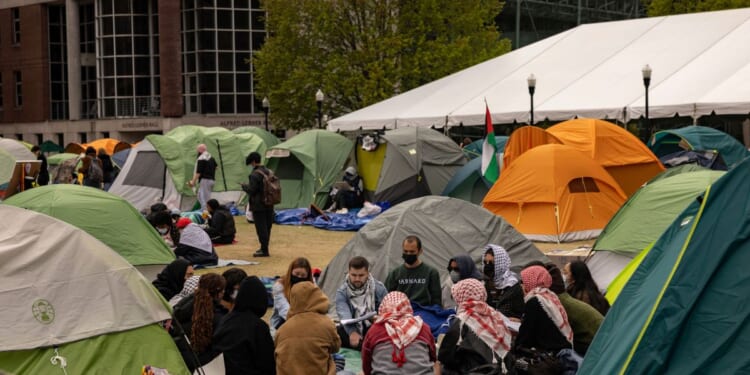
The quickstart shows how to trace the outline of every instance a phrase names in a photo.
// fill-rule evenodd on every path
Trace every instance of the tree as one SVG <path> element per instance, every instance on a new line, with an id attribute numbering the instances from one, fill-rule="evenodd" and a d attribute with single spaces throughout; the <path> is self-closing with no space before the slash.
<path id="1" fill-rule="evenodd" d="M 281 127 L 297 129 L 315 126 L 317 115 L 314 93 L 320 88 L 326 95 L 322 112 L 335 117 L 359 109 L 509 51 L 511 42 L 501 38 L 493 20 L 502 8 L 502 2 L 493 0 L 266 0 L 262 3 L 267 12 L 266 26 L 270 36 L 255 57 L 257 84 L 256 93 L 268 96 L 273 105 L 272 120 Z"/>
<path id="2" fill-rule="evenodd" d="M 653 0 L 644 2 L 647 7 L 649 16 L 659 16 L 720 10 L 741 8 L 746 7 L 750 7 L 750 0 L 683 0 L 679 1 L 667 0 Z"/>

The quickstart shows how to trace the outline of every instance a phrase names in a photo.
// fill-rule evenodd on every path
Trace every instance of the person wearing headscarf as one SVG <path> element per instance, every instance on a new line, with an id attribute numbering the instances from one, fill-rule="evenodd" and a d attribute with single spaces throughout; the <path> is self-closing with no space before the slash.
<path id="1" fill-rule="evenodd" d="M 176 246 L 174 251 L 177 256 L 187 259 L 191 264 L 210 265 L 216 265 L 218 262 L 218 256 L 215 251 L 209 235 L 204 230 L 194 223 L 188 218 L 182 218 L 177 222 L 176 226 L 180 232 L 179 242 Z"/>
<path id="2" fill-rule="evenodd" d="M 524 293 L 525 309 L 523 318 L 515 343 L 515 348 L 535 349 L 556 354 L 563 349 L 572 349 L 573 337 L 573 332 L 568 320 L 567 314 L 556 294 L 549 289 L 553 280 L 549 273 L 544 267 L 535 265 L 524 269 L 521 273 Z"/>
<path id="3" fill-rule="evenodd" d="M 182 299 L 174 308 L 174 316 L 185 334 L 190 340 L 190 348 L 180 347 L 181 354 L 191 372 L 197 368 L 210 362 L 216 355 L 212 346 L 213 333 L 218 327 L 221 320 L 228 312 L 219 302 L 224 292 L 225 282 L 223 276 L 213 273 L 208 273 L 200 276 L 197 290 L 192 294 Z"/>
<path id="4" fill-rule="evenodd" d="M 329 301 L 323 292 L 313 283 L 309 281 L 302 281 L 291 287 L 290 306 L 286 323 L 277 331 L 275 352 L 276 370 L 277 375 L 296 375 L 300 374 L 315 375 L 336 375 L 336 367 L 332 355 L 339 351 L 341 343 L 332 320 L 327 316 Z"/>
<path id="5" fill-rule="evenodd" d="M 176 259 L 164 268 L 157 276 L 156 280 L 152 281 L 152 283 L 157 290 L 161 293 L 164 298 L 168 301 L 182 290 L 185 282 L 189 278 L 193 276 L 194 269 L 186 259 Z"/>
<path id="6" fill-rule="evenodd" d="M 233 308 L 238 294 L 241 282 L 248 276 L 245 271 L 237 267 L 233 267 L 223 272 L 222 275 L 226 281 L 226 288 L 221 302 L 224 307 L 231 311 Z"/>
<path id="7" fill-rule="evenodd" d="M 434 338 L 428 325 L 423 323 L 421 317 L 415 317 L 408 297 L 403 292 L 393 291 L 386 295 L 379 308 L 377 319 L 366 335 L 362 346 L 361 356 L 362 360 L 362 369 L 365 375 L 407 374 L 414 375 L 433 374 L 436 357 Z"/>
<path id="8" fill-rule="evenodd" d="M 488 297 L 488 304 L 509 318 L 520 319 L 524 310 L 523 291 L 517 275 L 510 270 L 511 260 L 507 252 L 503 247 L 493 244 L 489 244 L 485 247 L 484 270 L 486 281 L 485 285 Z"/>
<path id="9" fill-rule="evenodd" d="M 456 317 L 453 321 L 440 346 L 438 358 L 443 367 L 442 375 L 463 374 L 468 373 L 472 369 L 483 365 L 497 363 L 501 365 L 506 355 L 510 350 L 512 337 L 510 330 L 506 327 L 504 316 L 486 303 L 486 291 L 482 282 L 473 278 L 468 278 L 457 283 L 451 289 L 452 296 L 457 305 Z"/>
<path id="10" fill-rule="evenodd" d="M 387 293 L 385 286 L 379 281 L 375 279 L 369 271 L 369 263 L 366 258 L 358 256 L 349 260 L 348 272 L 342 285 L 338 288 L 335 298 L 336 311 L 340 321 L 360 318 L 371 313 L 376 313 L 381 302 Z M 371 325 L 372 318 L 350 324 L 341 324 L 338 329 L 343 347 L 357 349 L 361 347 L 362 339 Z"/>
<path id="11" fill-rule="evenodd" d="M 462 254 L 454 257 L 449 260 L 448 270 L 451 280 L 455 284 L 462 280 L 473 278 L 477 280 L 484 280 L 484 276 L 480 273 L 471 257 L 467 254 Z"/>
<path id="12" fill-rule="evenodd" d="M 585 355 L 604 318 L 595 308 L 584 302 L 573 297 L 566 292 L 564 282 L 561 271 L 554 263 L 546 263 L 545 267 L 551 275 L 552 281 L 551 285 L 549 289 L 556 293 L 567 314 L 569 322 L 573 331 L 573 347 L 576 352 L 582 356 Z"/>
<path id="13" fill-rule="evenodd" d="M 265 286 L 258 277 L 252 276 L 245 279 L 240 283 L 233 310 L 222 320 L 221 324 L 214 334 L 213 343 L 214 350 L 223 353 L 226 375 L 276 375 L 276 367 L 274 355 L 274 343 L 268 325 L 262 320 L 267 308 L 267 299 Z"/>
<path id="14" fill-rule="evenodd" d="M 168 302 L 173 307 L 177 305 L 181 300 L 193 294 L 198 287 L 200 276 L 192 276 L 185 281 L 183 288 L 180 292 L 171 298 Z"/>

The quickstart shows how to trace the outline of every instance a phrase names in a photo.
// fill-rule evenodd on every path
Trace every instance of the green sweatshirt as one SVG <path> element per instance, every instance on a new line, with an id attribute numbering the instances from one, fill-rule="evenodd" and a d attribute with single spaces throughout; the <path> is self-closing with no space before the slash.
<path id="1" fill-rule="evenodd" d="M 406 294 L 410 300 L 424 306 L 438 305 L 442 307 L 442 302 L 441 297 L 442 293 L 439 275 L 438 271 L 422 262 L 417 268 L 406 268 L 403 264 L 390 271 L 385 281 L 385 285 L 388 291 L 400 291 Z"/>

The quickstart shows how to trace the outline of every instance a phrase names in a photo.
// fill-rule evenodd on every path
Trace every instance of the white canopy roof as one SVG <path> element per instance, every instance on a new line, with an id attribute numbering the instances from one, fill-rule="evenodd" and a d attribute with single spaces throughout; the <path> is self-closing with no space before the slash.
<path id="1" fill-rule="evenodd" d="M 532 73 L 537 80 L 534 102 L 535 119 L 566 120 L 576 116 L 625 120 L 640 117 L 644 111 L 644 90 L 641 68 L 648 63 L 653 70 L 649 94 L 649 118 L 670 117 L 677 114 L 696 117 L 714 112 L 718 114 L 750 114 L 750 55 L 750 8 L 735 10 L 690 14 L 583 25 L 466 69 L 394 97 L 329 121 L 328 130 L 346 130 L 382 128 L 472 125 L 484 125 L 485 99 L 491 112 L 494 123 L 528 122 L 530 102 L 526 79 Z"/>

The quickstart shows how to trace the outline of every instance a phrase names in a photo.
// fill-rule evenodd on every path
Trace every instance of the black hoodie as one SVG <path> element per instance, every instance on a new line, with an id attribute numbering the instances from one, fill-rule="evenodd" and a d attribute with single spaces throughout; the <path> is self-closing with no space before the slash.
<path id="1" fill-rule="evenodd" d="M 274 343 L 268 326 L 261 318 L 267 310 L 267 292 L 263 283 L 256 276 L 250 276 L 241 282 L 233 310 L 224 318 L 220 326 L 214 335 L 213 345 L 215 350 L 223 352 L 224 358 L 226 375 L 236 375 L 275 374 Z"/>
<path id="2" fill-rule="evenodd" d="M 185 281 L 185 277 L 187 269 L 190 264 L 186 259 L 177 259 L 168 265 L 157 275 L 157 279 L 151 282 L 167 301 L 171 299 L 175 295 L 182 291 Z"/>

